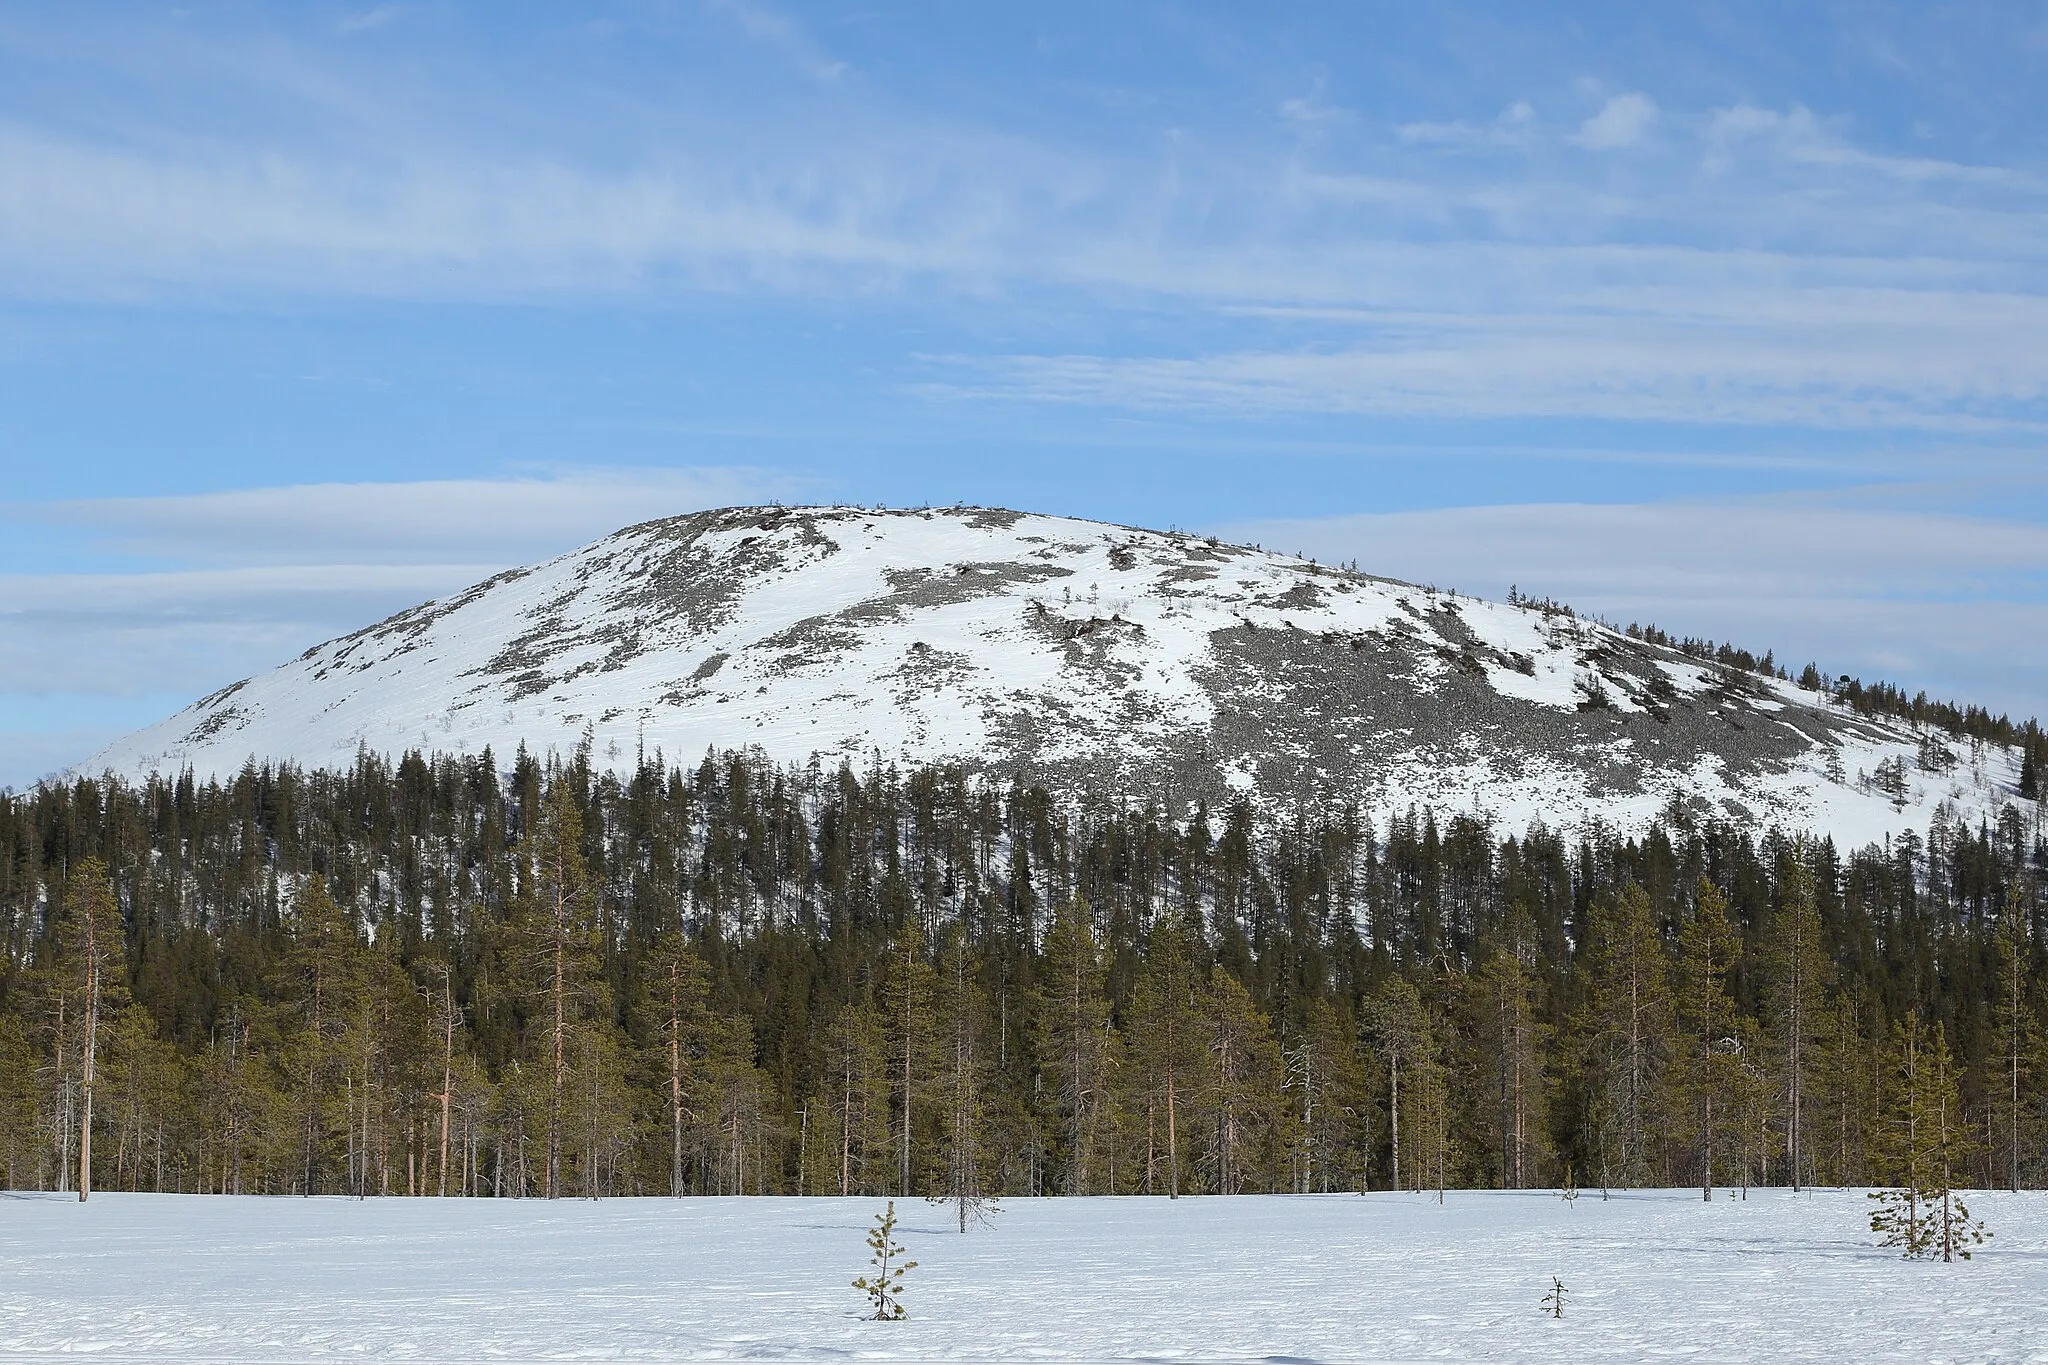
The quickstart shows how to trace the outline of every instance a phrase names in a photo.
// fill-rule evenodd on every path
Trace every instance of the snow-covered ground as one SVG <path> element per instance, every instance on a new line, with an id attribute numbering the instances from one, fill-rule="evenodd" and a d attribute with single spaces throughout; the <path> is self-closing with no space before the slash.
<path id="1" fill-rule="evenodd" d="M 222 1198 L 99 1194 L 86 1206 L 56 1195 L 0 1196 L 0 1358 L 169 1361 L 1015 1358 L 1349 1361 L 1371 1359 L 2048 1360 L 2048 1195 L 1977 1195 L 1970 1202 L 1996 1234 L 1971 1263 L 1909 1264 L 1870 1245 L 1865 1197 L 1855 1192 L 1760 1192 L 1703 1206 L 1695 1190 L 1560 1199 L 1545 1193 L 1452 1193 L 1444 1205 L 1416 1195 L 1011 1201 L 991 1227 L 959 1235 L 940 1208 L 902 1205 L 899 1236 L 921 1265 L 909 1275 L 908 1322 L 863 1322 L 854 1289 L 876 1200 L 713 1199 L 562 1202 Z M 1538 1306 L 1555 1275 L 1569 1289 L 1562 1321 Z"/>

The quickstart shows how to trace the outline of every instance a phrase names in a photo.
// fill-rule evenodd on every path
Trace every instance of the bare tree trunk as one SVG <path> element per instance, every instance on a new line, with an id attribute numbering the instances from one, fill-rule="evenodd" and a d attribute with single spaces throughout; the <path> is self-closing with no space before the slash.
<path id="1" fill-rule="evenodd" d="M 440 1096 L 439 1175 L 439 1197 L 446 1197 L 448 1192 L 448 1167 L 452 1094 L 452 1056 L 454 1021 L 452 1002 L 452 991 L 447 972 L 444 971 L 444 1080 Z"/>
<path id="2" fill-rule="evenodd" d="M 1170 1198 L 1178 1199 L 1176 1076 L 1171 1068 L 1167 1075 L 1168 1154 Z"/>
<path id="3" fill-rule="evenodd" d="M 1391 1187 L 1396 1191 L 1401 1190 L 1400 1155 L 1399 1096 L 1399 1054 L 1397 1050 L 1390 1050 L 1390 1113 Z"/>
<path id="4" fill-rule="evenodd" d="M 911 964 L 906 960 L 904 987 L 904 1046 L 902 1072 L 903 1096 L 903 1125 L 900 1161 L 900 1195 L 906 1199 L 910 1197 L 912 1122 L 912 1076 L 914 1013 L 914 993 L 911 983 Z"/>
<path id="5" fill-rule="evenodd" d="M 679 1030 L 679 1022 L 672 1013 L 670 1033 L 670 1077 L 672 1132 L 671 1195 L 679 1198 L 683 1191 L 683 1116 Z"/>
<path id="6" fill-rule="evenodd" d="M 79 1202 L 86 1202 L 91 1188 L 91 1144 L 97 1036 L 101 986 L 97 939 L 98 931 L 97 916 L 88 905 L 85 909 L 87 970 L 85 1035 L 82 1060 L 82 1113 L 79 1134 Z"/>
<path id="7" fill-rule="evenodd" d="M 552 1064 L 545 1196 L 552 1201 L 559 1194 L 562 1113 L 566 1076 L 565 1045 L 566 1015 L 566 893 L 556 877 L 552 1005 L 553 1011 Z"/>
<path id="8" fill-rule="evenodd" d="M 316 957 L 310 1029 L 311 1035 L 307 1061 L 305 1135 L 303 1158 L 305 1187 L 303 1193 L 309 1197 L 315 1192 L 316 1131 L 319 1102 L 319 1079 L 323 1022 L 322 1015 L 324 975 L 320 961 Z"/>

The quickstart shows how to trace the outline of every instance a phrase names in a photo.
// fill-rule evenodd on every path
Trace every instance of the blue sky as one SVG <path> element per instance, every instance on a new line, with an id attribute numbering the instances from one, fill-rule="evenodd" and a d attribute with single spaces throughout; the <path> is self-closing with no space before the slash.
<path id="1" fill-rule="evenodd" d="M 2041 449 L 2048 407 L 2048 17 L 2038 6 L 806 5 L 694 0 L 666 5 L 0 5 L 0 786 L 80 761 L 110 737 L 371 618 L 642 518 L 730 501 L 981 502 L 1228 534 L 1491 595 L 1508 586 L 2030 714 L 2048 709 L 2048 505 Z"/>

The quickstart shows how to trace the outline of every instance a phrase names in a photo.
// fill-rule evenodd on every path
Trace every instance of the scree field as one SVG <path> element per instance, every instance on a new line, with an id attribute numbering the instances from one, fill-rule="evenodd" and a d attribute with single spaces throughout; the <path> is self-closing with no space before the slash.
<path id="1" fill-rule="evenodd" d="M 960 1235 L 942 1207 L 900 1204 L 898 1237 L 912 1255 L 904 1322 L 866 1322 L 851 1280 L 865 1268 L 864 1234 L 882 1200 L 708 1199 L 585 1202 L 232 1198 L 99 1194 L 86 1206 L 53 1194 L 0 1198 L 0 1358 L 134 1361 L 847 1359 L 1350 1360 L 1371 1359 L 2048 1360 L 2048 1196 L 1984 1194 L 1970 1201 L 1996 1234 L 1969 1264 L 1909 1264 L 1871 1245 L 1861 1193 L 1761 1191 L 1703 1206 L 1696 1191 L 1629 1192 L 1604 1201 L 1596 1190 L 1570 1204 L 1548 1193 L 1405 1195 L 1010 1201 L 991 1226 Z M 1561 1320 L 1541 1306 L 1555 1276 L 1567 1289 Z"/>

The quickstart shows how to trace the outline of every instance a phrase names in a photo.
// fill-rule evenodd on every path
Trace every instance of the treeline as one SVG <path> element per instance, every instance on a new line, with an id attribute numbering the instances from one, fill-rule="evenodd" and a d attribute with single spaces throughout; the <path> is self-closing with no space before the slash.
<path id="1" fill-rule="evenodd" d="M 1889 682 L 1866 683 L 1847 674 L 1829 680 L 1814 662 L 1807 663 L 1797 677 L 1797 685 L 1833 699 L 1859 714 L 1900 720 L 1922 730 L 1939 729 L 1952 737 L 2019 748 L 2029 798 L 2036 797 L 2040 769 L 2048 763 L 2048 737 L 2034 718 L 2021 723 L 1976 704 L 1961 704 L 1930 698 L 1924 690 L 1911 694 Z M 1676 637 L 1654 625 L 1631 623 L 1623 629 L 1630 638 L 1673 649 L 1704 662 L 1790 681 L 1793 675 L 1777 663 L 1770 650 L 1759 656 L 1743 648 L 1698 637 Z"/>
<path id="2" fill-rule="evenodd" d="M 1669 815 L 1642 835 L 1509 830 L 1412 811 L 1377 823 L 1333 793 L 1274 811 L 1134 808 L 941 769 L 791 770 L 742 753 L 614 775 L 521 755 L 501 774 L 491 758 L 361 758 L 344 772 L 252 767 L 229 783 L 76 781 L 0 798 L 0 1173 L 10 1187 L 491 1196 L 762 1193 L 986 1195 L 1347 1190 L 1390 1187 L 1892 1182 L 1935 1055 L 1961 1167 L 1978 1185 L 2032 1185 L 2048 1174 L 2048 1060 L 2042 1056 L 2043 836 L 2033 804 L 1974 829 L 1938 815 L 1929 831 L 1860 850 Z"/>

